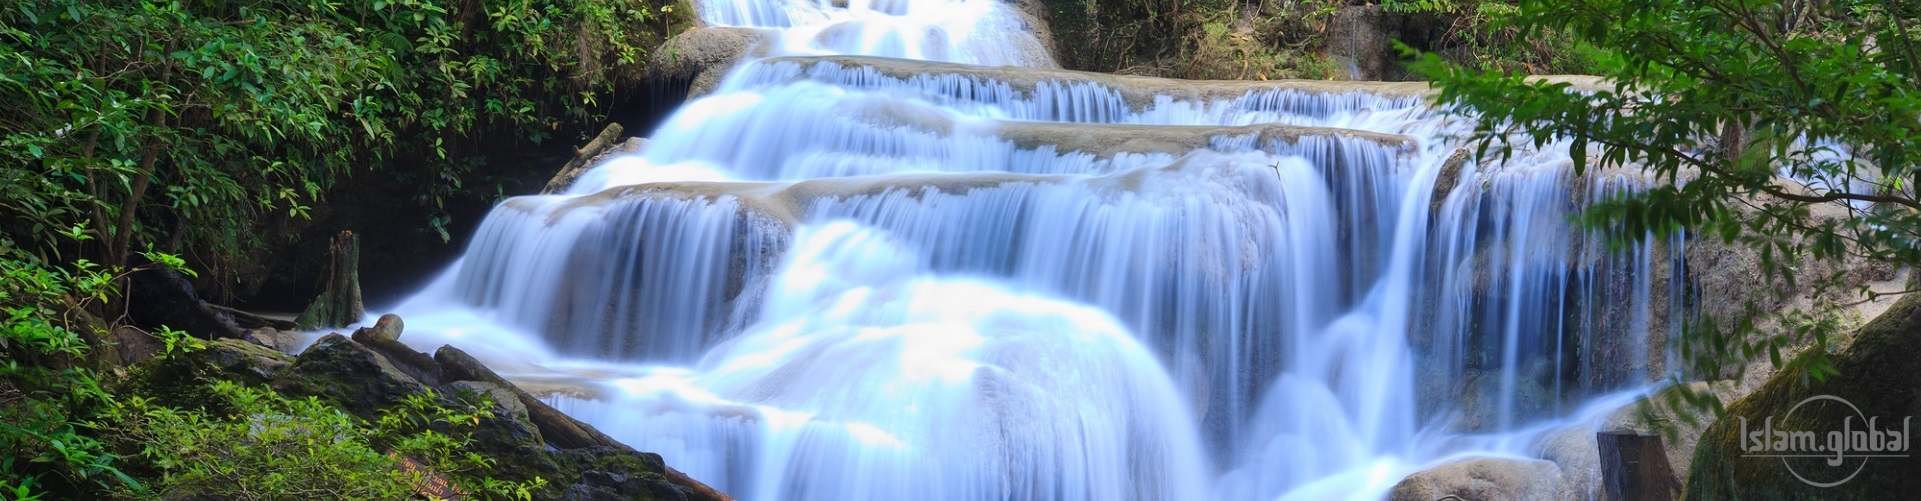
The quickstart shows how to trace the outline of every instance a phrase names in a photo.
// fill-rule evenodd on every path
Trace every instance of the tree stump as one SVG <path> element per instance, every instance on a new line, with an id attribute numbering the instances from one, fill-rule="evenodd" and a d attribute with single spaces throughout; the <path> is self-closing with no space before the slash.
<path id="1" fill-rule="evenodd" d="M 1629 430 L 1599 432 L 1596 437 L 1602 471 L 1602 480 L 1606 498 L 1617 501 L 1671 501 L 1677 498 L 1681 488 L 1668 460 L 1662 438 L 1658 435 L 1641 435 Z"/>
<path id="2" fill-rule="evenodd" d="M 343 231 L 330 242 L 328 271 L 323 292 L 295 319 L 299 330 L 315 330 L 344 327 L 359 322 L 364 313 L 357 269 L 359 246 L 357 236 L 350 231 Z"/>

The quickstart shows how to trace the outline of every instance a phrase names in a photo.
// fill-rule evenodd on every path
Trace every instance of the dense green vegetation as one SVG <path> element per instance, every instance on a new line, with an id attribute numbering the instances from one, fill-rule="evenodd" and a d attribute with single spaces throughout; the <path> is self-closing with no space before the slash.
<path id="1" fill-rule="evenodd" d="M 110 268 L 140 247 L 192 254 L 205 270 L 228 279 L 268 237 L 260 229 L 302 218 L 343 177 L 376 173 L 418 188 L 415 197 L 438 230 L 447 222 L 443 209 L 448 198 L 486 187 L 468 185 L 488 159 L 478 151 L 483 142 L 541 143 L 557 132 L 595 127 L 608 96 L 642 77 L 635 62 L 688 19 L 670 3 L 576 0 L 462 2 L 429 0 L 350 2 L 283 0 L 92 2 L 77 0 L 29 0 L 0 7 L 0 191 L 7 208 L 0 228 L 47 261 L 70 263 L 83 256 Z"/>
<path id="2" fill-rule="evenodd" d="M 1598 50 L 1562 30 L 1526 32 L 1504 20 L 1519 13 L 1515 3 L 1507 0 L 1392 0 L 1378 3 L 1346 0 L 1264 1 L 1221 0 L 1050 0 L 1044 4 L 1056 39 L 1076 41 L 1056 47 L 1061 65 L 1073 69 L 1195 79 L 1350 79 L 1355 77 L 1397 79 L 1419 77 L 1402 71 L 1393 43 L 1399 41 L 1468 67 L 1540 74 L 1588 72 Z M 1353 59 L 1385 59 L 1379 75 L 1355 67 Z"/>
<path id="3" fill-rule="evenodd" d="M 0 303 L 5 305 L 0 334 L 0 441 L 0 499 L 175 498 L 182 494 L 210 495 L 240 499 L 396 499 L 410 496 L 431 472 L 465 492 L 523 499 L 542 485 L 539 478 L 516 482 L 492 479 L 490 459 L 467 452 L 471 425 L 492 416 L 482 405 L 443 406 L 432 393 L 416 395 L 375 421 L 361 421 L 313 397 L 290 401 L 263 387 L 246 385 L 203 369 L 187 354 L 205 348 L 205 342 L 166 328 L 157 333 L 167 345 L 163 357 L 129 369 L 96 370 L 113 363 L 95 355 L 102 323 L 85 312 L 85 306 L 111 297 L 114 276 L 87 264 L 79 274 L 37 265 L 9 246 L 0 260 Z M 179 265 L 176 257 L 153 254 L 156 263 Z M 399 466 L 409 458 L 425 467 L 409 471 Z"/>
<path id="4" fill-rule="evenodd" d="M 314 400 L 286 400 L 263 388 L 198 377 L 159 394 L 149 385 L 132 384 L 106 335 L 124 322 L 118 302 L 131 255 L 185 272 L 189 259 L 217 284 L 250 278 L 235 270 L 257 269 L 264 243 L 291 235 L 345 178 L 373 176 L 405 186 L 444 240 L 447 202 L 459 196 L 499 196 L 500 185 L 488 185 L 486 147 L 566 141 L 600 125 L 612 99 L 646 76 L 637 62 L 669 35 L 691 24 L 684 4 L 672 1 L 572 0 L 382 0 L 355 2 L 312 0 L 24 0 L 0 6 L 0 279 L 0 498 L 168 497 L 171 493 L 231 494 L 237 498 L 395 498 L 410 492 L 419 473 L 396 473 L 399 457 L 411 457 L 470 491 L 522 498 L 536 484 L 489 481 L 476 466 L 485 459 L 461 453 L 460 423 L 480 418 L 423 400 L 378 422 L 355 418 Z M 161 329 L 171 354 L 193 350 L 196 340 Z M 172 398 L 183 387 L 201 399 Z"/>
<path id="5" fill-rule="evenodd" d="M 1688 330 L 1681 348 L 1696 376 L 1736 374 L 1747 362 L 1764 356 L 1783 367 L 1786 351 L 1807 346 L 1819 347 L 1793 367 L 1818 379 L 1832 372 L 1822 354 L 1845 326 L 1840 301 L 1820 291 L 1861 287 L 1841 296 L 1850 302 L 1873 293 L 1841 276 L 1802 273 L 1810 262 L 1862 259 L 1906 266 L 1921 264 L 1921 106 L 1921 43 L 1921 6 L 1911 2 L 1728 0 L 1704 1 L 1522 0 L 1507 22 L 1521 33 L 1565 32 L 1602 49 L 1593 72 L 1610 80 L 1605 90 L 1570 93 L 1568 86 L 1448 63 L 1430 54 L 1420 65 L 1441 89 L 1441 100 L 1475 110 L 1482 154 L 1500 155 L 1515 148 L 1569 140 L 1578 170 L 1623 166 L 1643 169 L 1669 182 L 1595 206 L 1584 215 L 1588 224 L 1633 239 L 1683 232 L 1757 250 L 1770 283 L 1736 314 L 1706 318 Z M 1794 294 L 1806 294 L 1815 301 L 1797 306 Z"/>

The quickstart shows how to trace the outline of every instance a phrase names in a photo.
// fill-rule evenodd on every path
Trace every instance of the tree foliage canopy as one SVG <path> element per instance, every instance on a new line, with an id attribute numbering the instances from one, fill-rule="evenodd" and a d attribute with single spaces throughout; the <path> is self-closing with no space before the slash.
<path id="1" fill-rule="evenodd" d="M 1498 154 L 1517 144 L 1569 143 L 1578 172 L 1608 166 L 1639 167 L 1666 182 L 1589 208 L 1585 222 L 1631 239 L 1680 231 L 1750 246 L 1760 251 L 1763 271 L 1776 282 L 1771 294 L 1790 294 L 1797 280 L 1812 281 L 1816 288 L 1844 286 L 1838 276 L 1798 277 L 1796 265 L 1806 259 L 1870 259 L 1910 266 L 1921 264 L 1921 198 L 1921 93 L 1916 54 L 1921 51 L 1921 4 L 1909 2 L 1792 0 L 1520 0 L 1509 22 L 1529 33 L 1566 30 L 1604 51 L 1597 68 L 1609 88 L 1577 93 L 1568 84 L 1447 65 L 1432 55 L 1417 64 L 1439 87 L 1441 101 L 1474 111 L 1481 154 Z M 1681 347 L 1697 374 L 1716 374 L 1765 353 L 1781 366 L 1781 351 L 1810 341 L 1822 347 L 1839 324 L 1818 308 L 1800 311 L 1749 311 L 1741 318 L 1703 319 Z M 1765 321 L 1787 326 L 1786 333 L 1757 335 L 1756 323 Z M 1818 356 L 1808 366 L 1818 378 L 1827 370 Z"/>
<path id="2" fill-rule="evenodd" d="M 519 141 L 542 142 L 562 125 L 597 121 L 606 96 L 640 77 L 635 61 L 686 17 L 668 4 L 606 0 L 487 1 L 409 0 L 346 2 L 319 0 L 145 0 L 141 1 L 23 0 L 0 8 L 0 201 L 5 211 L 0 224 L 55 261 L 72 261 L 79 252 L 111 266 L 142 244 L 228 256 L 258 242 L 257 226 L 277 218 L 300 218 L 340 177 L 379 170 L 420 185 L 418 200 L 432 211 L 463 187 L 462 175 L 486 159 L 471 154 L 482 129 L 510 131 Z M 393 167 L 396 159 L 428 165 L 427 176 Z"/>

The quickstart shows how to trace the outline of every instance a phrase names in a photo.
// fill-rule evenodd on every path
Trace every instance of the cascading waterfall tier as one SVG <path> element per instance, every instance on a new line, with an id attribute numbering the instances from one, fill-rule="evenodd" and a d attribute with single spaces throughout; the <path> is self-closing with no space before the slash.
<path id="1" fill-rule="evenodd" d="M 564 195 L 513 198 L 494 209 L 454 269 L 398 309 L 418 330 L 444 333 L 408 341 L 467 346 L 514 377 L 568 377 L 599 398 L 554 397 L 554 405 L 741 499 L 1239 499 L 1376 497 L 1421 465 L 1462 453 L 1528 454 L 1527 434 L 1602 394 L 1643 386 L 1668 368 L 1665 346 L 1689 300 L 1677 239 L 1612 250 L 1570 221 L 1578 207 L 1652 182 L 1625 171 L 1602 170 L 1574 179 L 1564 146 L 1548 145 L 1493 166 L 1469 162 L 1452 140 L 1466 130 L 1427 104 L 1420 84 L 1297 82 L 1196 82 L 1057 71 L 1008 4 L 993 1 L 783 2 L 701 2 L 707 24 L 782 29 L 777 56 L 740 65 L 712 94 L 687 104 L 655 131 L 645 150 L 592 169 Z"/>

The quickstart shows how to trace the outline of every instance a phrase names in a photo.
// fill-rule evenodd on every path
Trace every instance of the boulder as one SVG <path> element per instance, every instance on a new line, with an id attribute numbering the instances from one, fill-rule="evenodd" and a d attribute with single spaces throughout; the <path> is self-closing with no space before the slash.
<path id="1" fill-rule="evenodd" d="M 676 484 L 667 473 L 671 471 L 658 455 L 604 447 L 587 448 L 558 451 L 553 454 L 558 476 L 549 481 L 560 489 L 558 499 L 573 500 L 613 500 L 644 499 L 718 501 L 732 499 L 710 490 L 703 491 Z"/>
<path id="2" fill-rule="evenodd" d="M 668 40 L 653 53 L 650 67 L 656 77 L 668 80 L 690 82 L 688 98 L 697 97 L 711 92 L 720 84 L 720 79 L 738 63 L 745 59 L 765 56 L 775 39 L 775 34 L 771 30 L 725 27 L 701 27 L 685 31 Z"/>
<path id="3" fill-rule="evenodd" d="M 292 357 L 272 349 L 235 339 L 221 339 L 210 343 L 202 350 L 193 353 L 188 356 L 202 361 L 217 371 L 218 377 L 251 385 L 265 384 L 278 378 L 292 365 Z"/>
<path id="4" fill-rule="evenodd" d="M 379 326 L 358 329 L 352 336 L 353 341 L 379 354 L 385 361 L 422 384 L 430 386 L 438 386 L 447 381 L 439 364 L 430 356 L 415 350 L 411 347 L 397 341 L 399 317 L 394 316 L 393 325 L 394 332 L 390 336 L 378 333 Z"/>
<path id="5" fill-rule="evenodd" d="M 568 485 L 562 499 L 630 499 L 641 493 L 657 498 L 723 501 L 732 498 L 664 464 L 657 454 L 639 452 L 592 427 L 552 408 L 531 394 L 506 381 L 477 360 L 455 347 L 443 346 L 433 355 L 448 379 L 486 383 L 512 393 L 526 409 L 529 421 L 537 427 L 546 444 L 559 450 L 555 457 L 561 477 L 546 476 L 554 485 Z M 580 482 L 567 482 L 565 475 L 574 472 L 595 472 L 626 472 L 596 477 L 607 482 L 596 483 L 583 473 Z M 661 489 L 670 489 L 677 496 L 669 496 Z M 646 472 L 645 476 L 633 477 L 634 472 Z M 637 485 L 630 482 L 636 479 L 644 480 Z"/>
<path id="6" fill-rule="evenodd" d="M 426 391 L 427 387 L 395 366 L 372 349 L 338 334 L 329 334 L 302 352 L 289 368 L 273 382 L 273 388 L 280 393 L 293 397 L 316 396 L 332 402 L 341 409 L 365 419 L 378 419 L 380 409 L 401 402 L 408 396 Z"/>
<path id="7" fill-rule="evenodd" d="M 130 366 L 147 361 L 162 353 L 165 348 L 164 343 L 141 329 L 128 325 L 123 325 L 113 329 L 110 335 L 110 341 L 115 345 L 120 363 L 124 366 Z"/>
<path id="8" fill-rule="evenodd" d="M 385 341 L 397 341 L 404 330 L 404 321 L 397 315 L 389 313 L 381 316 L 372 327 L 365 329 L 372 338 Z"/>
<path id="9" fill-rule="evenodd" d="M 465 352 L 451 346 L 444 346 L 436 351 L 434 358 L 441 366 L 447 378 L 462 381 L 474 381 L 486 383 L 510 390 L 526 408 L 532 421 L 540 430 L 547 443 L 559 449 L 571 449 L 597 446 L 631 450 L 629 447 L 603 434 L 589 425 L 579 421 L 547 405 L 538 398 L 511 384 Z"/>
<path id="10" fill-rule="evenodd" d="M 221 406 L 224 400 L 212 392 L 210 382 L 224 380 L 246 385 L 262 385 L 279 378 L 291 365 L 294 357 L 240 340 L 223 339 L 210 342 L 200 349 L 191 351 L 178 348 L 171 353 L 164 353 L 164 347 L 155 347 L 149 358 L 110 373 L 113 377 L 102 380 L 113 387 L 116 393 L 147 395 L 158 405 L 182 408 L 204 408 L 208 406 Z"/>
<path id="11" fill-rule="evenodd" d="M 214 309 L 198 297 L 191 283 L 172 269 L 137 258 L 129 262 L 138 270 L 129 273 L 125 293 L 127 319 L 132 324 L 148 332 L 169 327 L 203 339 L 240 338 L 245 334 L 230 317 Z"/>
<path id="12" fill-rule="evenodd" d="M 303 346 L 306 336 L 298 331 L 282 330 L 271 328 L 248 329 L 242 339 L 248 342 L 285 353 L 297 353 Z"/>
<path id="13" fill-rule="evenodd" d="M 1453 496 L 1465 501 L 1552 499 L 1560 489 L 1561 475 L 1558 467 L 1550 461 L 1528 459 L 1481 457 L 1452 462 L 1409 475 L 1394 487 L 1388 499 L 1396 501 L 1431 501 Z"/>
<path id="14" fill-rule="evenodd" d="M 469 437 L 472 441 L 464 449 L 485 455 L 508 464 L 534 464 L 543 461 L 541 455 L 548 450 L 537 428 L 528 417 L 527 410 L 512 391 L 495 384 L 471 381 L 457 381 L 440 386 L 436 390 L 441 398 L 441 404 L 448 407 L 481 406 L 492 415 L 476 422 Z"/>
<path id="15" fill-rule="evenodd" d="M 1771 422 L 1772 429 L 1815 432 L 1817 445 L 1827 447 L 1829 432 L 1840 432 L 1847 420 L 1852 419 L 1851 431 L 1866 432 L 1865 419 L 1876 419 L 1875 429 L 1913 430 L 1906 425 L 1913 416 L 1921 416 L 1921 366 L 1913 359 L 1921 350 L 1921 294 L 1909 294 L 1859 330 L 1847 347 L 1828 357 L 1837 373 L 1821 381 L 1803 377 L 1798 370 L 1783 370 L 1767 380 L 1759 389 L 1727 406 L 1726 413 L 1704 431 L 1695 450 L 1685 486 L 1686 499 L 1880 499 L 1894 493 L 1921 492 L 1921 462 L 1911 450 L 1866 453 L 1900 457 L 1852 458 L 1830 467 L 1824 458 L 1743 457 L 1752 454 L 1774 453 L 1743 451 L 1743 421 L 1751 434 Z M 1806 364 L 1813 351 L 1796 358 L 1791 364 Z M 1831 487 L 1818 487 L 1808 482 L 1829 483 L 1847 480 Z M 1839 399 L 1809 400 L 1823 396 Z"/>

